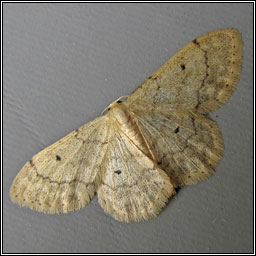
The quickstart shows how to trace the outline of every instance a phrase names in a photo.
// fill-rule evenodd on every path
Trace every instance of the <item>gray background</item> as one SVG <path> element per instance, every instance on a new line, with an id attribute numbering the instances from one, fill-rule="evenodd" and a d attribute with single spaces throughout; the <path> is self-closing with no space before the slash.
<path id="1" fill-rule="evenodd" d="M 253 4 L 193 3 L 118 3 L 113 4 L 99 3 L 48 4 L 4 3 L 3 8 L 3 91 L 4 95 L 3 156 L 3 249 L 5 253 L 90 252 L 160 252 L 164 253 L 187 252 L 252 252 L 253 248 L 253 77 Z M 20 168 L 36 153 L 78 127 L 99 115 L 104 108 L 119 96 L 128 94 L 171 56 L 188 42 L 205 33 L 224 27 L 235 27 L 241 32 L 244 43 L 243 71 L 235 93 L 224 107 L 211 114 L 211 118 L 216 120 L 223 135 L 225 146 L 224 156 L 220 162 L 213 177 L 207 181 L 199 184 L 182 188 L 157 218 L 144 222 L 127 224 L 116 221 L 102 210 L 97 201 L 97 195 L 85 209 L 64 215 L 47 215 L 14 205 L 9 198 L 9 188 Z"/>

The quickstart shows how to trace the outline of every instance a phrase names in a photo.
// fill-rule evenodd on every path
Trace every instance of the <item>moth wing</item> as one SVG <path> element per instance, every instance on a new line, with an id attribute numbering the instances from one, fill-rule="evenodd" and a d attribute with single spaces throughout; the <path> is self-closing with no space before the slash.
<path id="1" fill-rule="evenodd" d="M 60 140 L 40 152 L 24 165 L 14 180 L 10 190 L 10 195 L 13 202 L 17 203 L 21 206 L 26 206 L 35 210 L 47 213 L 59 213 L 77 210 L 86 206 L 94 195 L 101 179 L 101 163 L 107 149 L 108 141 L 108 121 L 104 115 L 84 125 L 70 133 Z"/>
<path id="2" fill-rule="evenodd" d="M 151 109 L 167 111 L 172 110 L 182 110 L 193 109 L 200 113 L 207 113 L 216 110 L 226 102 L 235 89 L 234 85 L 238 80 L 241 68 L 242 50 L 242 41 L 239 32 L 234 29 L 224 29 L 208 33 L 194 40 L 185 46 L 157 70 L 136 89 L 127 99 L 126 104 L 134 107 L 138 109 Z"/>
<path id="3" fill-rule="evenodd" d="M 169 197 L 173 195 L 175 192 L 174 188 L 170 181 L 169 177 L 149 158 L 139 150 L 131 140 L 123 133 L 116 129 L 113 137 L 110 141 L 108 150 L 104 159 L 104 177 L 102 183 L 97 191 L 98 196 L 98 200 L 103 209 L 117 220 L 126 222 L 152 218 L 158 214 L 166 203 Z"/>
<path id="4" fill-rule="evenodd" d="M 215 122 L 200 114 L 189 112 L 179 112 L 173 113 L 137 111 L 136 113 L 131 113 L 132 118 L 136 123 L 141 133 L 145 140 L 154 160 L 158 165 L 162 169 L 166 172 L 175 186 L 182 186 L 197 183 L 208 178 L 214 172 L 214 168 L 220 159 L 223 151 L 223 146 L 221 136 L 218 128 Z"/>

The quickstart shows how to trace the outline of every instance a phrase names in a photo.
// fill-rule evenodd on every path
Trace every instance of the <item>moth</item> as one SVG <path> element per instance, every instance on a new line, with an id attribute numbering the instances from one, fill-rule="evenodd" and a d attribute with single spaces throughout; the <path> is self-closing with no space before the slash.
<path id="1" fill-rule="evenodd" d="M 14 180 L 10 190 L 10 195 L 13 202 L 41 212 L 53 214 L 78 210 L 86 206 L 97 192 L 99 203 L 103 209 L 117 220 L 126 222 L 146 220 L 158 215 L 166 204 L 169 198 L 175 194 L 175 188 L 186 185 L 194 184 L 207 179 L 214 173 L 214 169 L 219 161 L 223 151 L 223 144 L 220 132 L 215 122 L 206 117 L 207 114 L 220 108 L 229 98 L 235 89 L 240 74 L 242 57 L 242 41 L 239 32 L 234 29 L 221 29 L 204 35 L 195 39 L 179 51 L 149 77 L 133 92 L 128 96 L 126 101 L 122 101 L 122 97 L 113 102 L 101 116 L 75 130 L 52 145 L 44 149 L 29 160 L 20 171 Z"/>

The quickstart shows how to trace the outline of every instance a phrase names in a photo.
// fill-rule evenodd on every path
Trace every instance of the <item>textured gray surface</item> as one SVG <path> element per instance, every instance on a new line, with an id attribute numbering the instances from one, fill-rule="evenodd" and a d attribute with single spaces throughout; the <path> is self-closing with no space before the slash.
<path id="1" fill-rule="evenodd" d="M 3 89 L 4 95 L 3 158 L 3 249 L 5 253 L 90 252 L 253 252 L 253 125 L 252 120 L 253 112 L 253 5 L 248 3 L 242 4 L 194 4 L 190 3 L 142 4 L 104 4 L 100 3 L 74 4 L 43 4 L 5 3 L 3 7 L 4 64 Z M 224 156 L 217 168 L 216 174 L 206 182 L 182 188 L 157 218 L 146 222 L 125 224 L 116 221 L 104 212 L 97 203 L 97 196 L 85 209 L 64 215 L 46 215 L 12 204 L 9 195 L 9 188 L 19 169 L 36 153 L 86 122 L 99 115 L 104 108 L 119 96 L 128 94 L 132 91 L 157 68 L 184 45 L 196 37 L 219 28 L 235 27 L 242 33 L 244 44 L 243 70 L 240 81 L 234 94 L 225 106 L 210 116 L 218 123 L 224 139 L 225 147 Z"/>

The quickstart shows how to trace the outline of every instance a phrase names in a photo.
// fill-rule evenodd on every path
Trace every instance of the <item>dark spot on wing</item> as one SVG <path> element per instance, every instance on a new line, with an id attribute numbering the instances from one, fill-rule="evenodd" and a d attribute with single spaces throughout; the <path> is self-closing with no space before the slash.
<path id="1" fill-rule="evenodd" d="M 61 161 L 61 157 L 58 155 L 56 155 L 56 159 L 57 161 Z"/>
<path id="2" fill-rule="evenodd" d="M 174 132 L 177 133 L 179 132 L 179 125 L 175 130 Z"/>
<path id="3" fill-rule="evenodd" d="M 120 170 L 117 170 L 113 172 L 117 174 L 119 174 L 117 175 L 121 174 L 121 171 Z"/>
<path id="4" fill-rule="evenodd" d="M 180 69 L 185 70 L 185 65 L 183 64 L 179 66 L 182 68 Z"/>
<path id="5" fill-rule="evenodd" d="M 34 165 L 32 158 L 31 160 L 29 160 L 30 165 L 33 167 Z"/>
<path id="6" fill-rule="evenodd" d="M 194 39 L 192 42 L 197 45 L 199 45 L 198 41 L 196 40 L 198 39 Z"/>
<path id="7" fill-rule="evenodd" d="M 176 193 L 177 192 L 180 191 L 181 187 L 179 187 L 179 186 L 175 188 Z"/>

